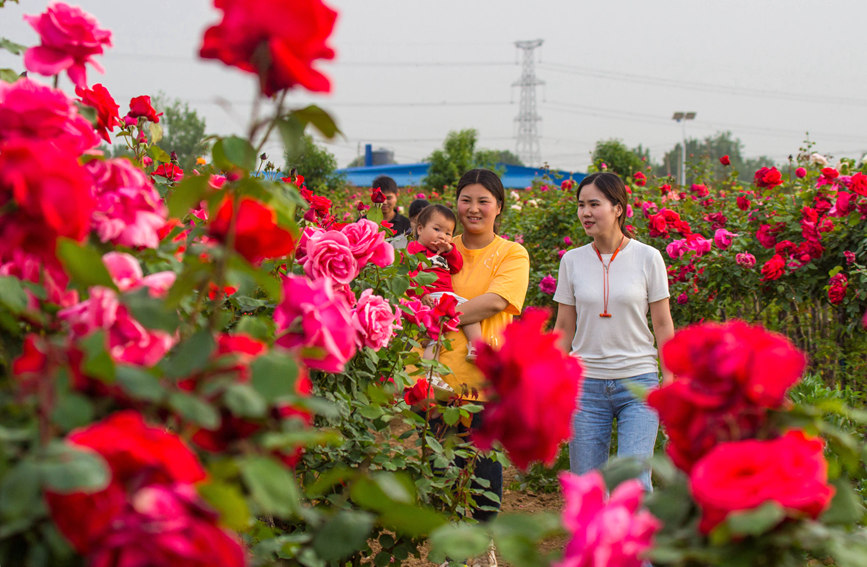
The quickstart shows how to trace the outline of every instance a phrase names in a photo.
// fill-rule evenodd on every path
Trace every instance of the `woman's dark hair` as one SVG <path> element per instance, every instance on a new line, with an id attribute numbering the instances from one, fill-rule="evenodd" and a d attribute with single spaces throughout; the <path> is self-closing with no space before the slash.
<path id="1" fill-rule="evenodd" d="M 497 202 L 500 208 L 500 213 L 497 215 L 494 226 L 494 232 L 498 234 L 500 217 L 505 209 L 505 189 L 499 176 L 494 172 L 488 169 L 479 168 L 470 170 L 462 175 L 457 185 L 456 196 L 456 200 L 459 199 L 462 190 L 467 186 L 475 184 L 480 184 L 491 193 Z"/>
<path id="2" fill-rule="evenodd" d="M 599 172 L 586 176 L 579 184 L 576 191 L 576 199 L 580 199 L 581 190 L 585 187 L 592 184 L 601 191 L 613 206 L 620 205 L 622 210 L 621 214 L 618 218 L 618 222 L 622 233 L 628 237 L 632 238 L 633 234 L 625 227 L 628 202 L 628 196 L 625 184 L 618 175 L 608 172 Z"/>
<path id="3" fill-rule="evenodd" d="M 419 214 L 424 208 L 430 205 L 429 201 L 422 199 L 415 199 L 410 203 L 408 210 L 408 217 L 412 218 Z"/>
<path id="4" fill-rule="evenodd" d="M 457 225 L 457 218 L 453 211 L 450 208 L 440 204 L 431 204 L 421 210 L 416 220 L 417 227 L 421 227 L 426 226 L 433 216 L 438 214 L 451 221 L 455 228 Z"/>

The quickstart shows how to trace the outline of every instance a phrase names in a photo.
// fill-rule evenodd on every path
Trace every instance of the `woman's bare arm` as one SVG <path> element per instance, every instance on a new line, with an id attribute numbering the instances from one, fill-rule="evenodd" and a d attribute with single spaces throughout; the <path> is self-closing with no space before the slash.
<path id="1" fill-rule="evenodd" d="M 509 305 L 506 299 L 495 293 L 487 292 L 467 301 L 459 306 L 457 310 L 463 313 L 460 317 L 461 324 L 464 325 L 479 322 L 492 316 L 506 309 Z"/>
<path id="2" fill-rule="evenodd" d="M 576 333 L 577 315 L 577 310 L 575 306 L 566 304 L 558 303 L 558 307 L 555 325 L 555 330 L 559 331 L 561 335 L 559 341 L 561 349 L 568 354 L 571 352 L 573 339 Z"/>
<path id="3" fill-rule="evenodd" d="M 674 326 L 670 311 L 669 302 L 669 297 L 649 304 L 652 323 L 660 358 L 662 361 L 662 347 L 674 334 Z M 673 375 L 662 365 L 663 381 L 663 385 L 671 383 L 673 379 Z"/>

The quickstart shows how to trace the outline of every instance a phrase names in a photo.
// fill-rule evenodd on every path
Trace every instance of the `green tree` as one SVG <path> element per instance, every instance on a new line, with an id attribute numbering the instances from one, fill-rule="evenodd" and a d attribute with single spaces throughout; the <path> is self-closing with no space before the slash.
<path id="1" fill-rule="evenodd" d="M 524 166 L 524 164 L 516 154 L 508 150 L 497 150 L 481 149 L 476 152 L 475 160 L 477 167 L 484 167 L 492 169 L 499 165 L 509 165 Z"/>
<path id="2" fill-rule="evenodd" d="M 705 171 L 709 169 L 715 178 L 721 178 L 727 176 L 730 168 L 737 171 L 739 180 L 744 183 L 751 183 L 756 170 L 761 167 L 774 165 L 774 160 L 766 156 L 760 156 L 753 158 L 747 158 L 743 156 L 743 142 L 729 131 L 715 133 L 700 140 L 693 138 L 686 140 L 686 158 L 687 166 L 686 185 L 693 183 L 695 172 L 700 169 Z M 659 176 L 670 176 L 678 179 L 680 169 L 682 144 L 678 144 L 665 154 L 661 163 L 655 167 L 654 173 Z M 729 155 L 731 166 L 723 166 L 719 161 L 720 157 Z"/>
<path id="3" fill-rule="evenodd" d="M 207 152 L 209 144 L 204 140 L 206 126 L 205 121 L 196 111 L 190 108 L 188 102 L 183 102 L 179 99 L 169 99 L 164 93 L 160 93 L 153 101 L 154 108 L 159 112 L 163 112 L 160 122 L 164 135 L 157 145 L 168 153 L 175 152 L 178 157 L 178 163 L 182 169 L 186 170 L 195 166 L 197 157 Z"/>
<path id="4" fill-rule="evenodd" d="M 306 185 L 311 189 L 336 189 L 343 181 L 343 177 L 335 173 L 337 166 L 337 161 L 334 155 L 316 144 L 311 135 L 305 134 L 299 144 L 295 147 L 290 148 L 284 153 L 285 165 L 283 171 L 288 174 L 292 169 L 296 169 L 298 173 L 304 177 Z"/>
<path id="5" fill-rule="evenodd" d="M 473 129 L 466 129 L 458 131 L 452 131 L 447 135 L 442 148 L 434 151 L 427 159 L 430 164 L 428 175 L 424 178 L 423 185 L 428 188 L 440 191 L 443 187 L 456 185 L 462 174 L 476 165 L 475 145 L 477 140 L 477 131 Z"/>
<path id="6" fill-rule="evenodd" d="M 640 147 L 631 150 L 621 141 L 616 138 L 597 142 L 592 155 L 594 165 L 599 169 L 604 162 L 608 171 L 612 171 L 625 178 L 630 177 L 636 172 L 642 170 L 646 166 L 647 150 Z"/>

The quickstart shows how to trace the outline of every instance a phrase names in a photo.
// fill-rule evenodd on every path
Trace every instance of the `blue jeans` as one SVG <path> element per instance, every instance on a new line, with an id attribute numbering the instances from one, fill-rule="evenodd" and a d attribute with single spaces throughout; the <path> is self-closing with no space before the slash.
<path id="1" fill-rule="evenodd" d="M 604 467 L 609 457 L 613 420 L 617 418 L 618 430 L 618 457 L 632 457 L 647 461 L 653 454 L 659 423 L 658 414 L 629 391 L 625 384 L 632 383 L 648 390 L 657 388 L 659 384 L 657 372 L 653 372 L 623 379 L 595 379 L 585 378 L 579 398 L 580 407 L 573 417 L 573 436 L 569 443 L 570 469 L 573 473 L 580 474 Z M 652 490 L 649 464 L 639 478 L 648 491 Z"/>

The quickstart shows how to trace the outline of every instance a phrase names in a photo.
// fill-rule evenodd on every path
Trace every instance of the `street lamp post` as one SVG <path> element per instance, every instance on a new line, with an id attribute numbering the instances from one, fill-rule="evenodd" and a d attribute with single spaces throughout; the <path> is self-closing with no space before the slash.
<path id="1" fill-rule="evenodd" d="M 684 112 L 678 111 L 673 114 L 673 120 L 674 120 L 682 125 L 682 149 L 681 156 L 680 179 L 680 185 L 685 186 L 686 179 L 685 174 L 686 137 L 685 130 L 685 122 L 688 120 L 693 120 L 696 116 L 696 112 Z"/>

